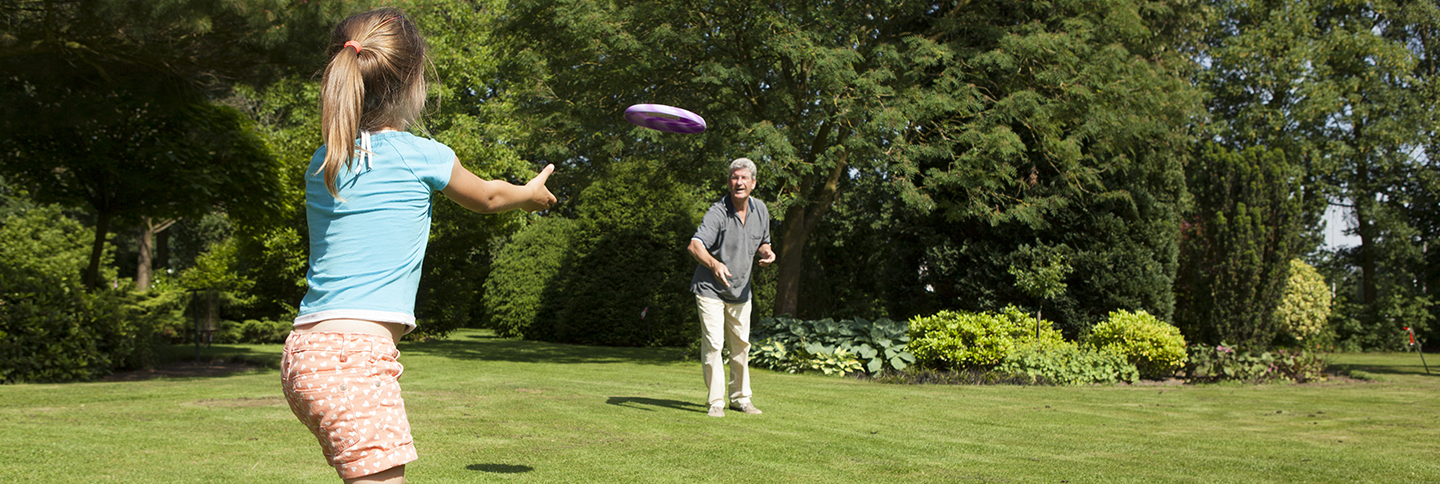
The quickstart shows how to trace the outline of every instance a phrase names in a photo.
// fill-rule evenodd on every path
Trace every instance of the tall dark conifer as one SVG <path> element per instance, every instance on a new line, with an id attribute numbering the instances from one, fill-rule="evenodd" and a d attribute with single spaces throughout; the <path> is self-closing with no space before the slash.
<path id="1" fill-rule="evenodd" d="M 1206 143 L 1190 168 L 1190 186 L 1195 208 L 1186 220 L 1182 234 L 1180 268 L 1176 284 L 1177 301 L 1176 322 L 1189 341 L 1213 344 L 1224 342 L 1258 350 L 1268 349 L 1280 330 L 1275 313 L 1283 293 L 1290 261 L 1299 253 L 1302 194 L 1298 189 L 1299 171 L 1292 168 L 1281 151 L 1256 147 L 1237 153 L 1212 143 Z"/>

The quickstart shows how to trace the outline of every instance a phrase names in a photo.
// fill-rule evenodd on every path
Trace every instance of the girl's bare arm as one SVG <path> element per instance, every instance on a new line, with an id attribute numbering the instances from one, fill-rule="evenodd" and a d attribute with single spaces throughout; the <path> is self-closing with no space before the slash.
<path id="1" fill-rule="evenodd" d="M 466 169 L 456 159 L 449 184 L 441 191 L 451 200 L 470 210 L 481 213 L 498 213 L 516 209 L 520 209 L 530 212 L 547 209 L 554 205 L 556 198 L 545 186 L 548 176 L 554 171 L 554 165 L 547 165 L 539 174 L 524 185 L 516 185 L 500 180 L 483 180 Z"/>

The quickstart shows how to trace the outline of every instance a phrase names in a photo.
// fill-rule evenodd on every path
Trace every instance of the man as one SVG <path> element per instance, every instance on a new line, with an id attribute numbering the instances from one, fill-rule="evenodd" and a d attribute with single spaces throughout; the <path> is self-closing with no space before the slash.
<path id="1" fill-rule="evenodd" d="M 751 415 L 763 413 L 752 404 L 748 369 L 749 331 L 752 300 L 750 275 L 755 253 L 760 253 L 760 265 L 765 267 L 777 259 L 770 245 L 770 218 L 766 204 L 750 196 L 756 184 L 756 166 L 750 159 L 740 158 L 730 163 L 727 195 L 710 207 L 689 243 L 688 250 L 698 263 L 692 279 L 691 291 L 695 293 L 702 326 L 702 369 L 708 390 L 709 417 L 723 417 L 726 397 L 721 359 L 722 343 L 729 346 L 730 379 L 728 385 L 731 408 Z"/>

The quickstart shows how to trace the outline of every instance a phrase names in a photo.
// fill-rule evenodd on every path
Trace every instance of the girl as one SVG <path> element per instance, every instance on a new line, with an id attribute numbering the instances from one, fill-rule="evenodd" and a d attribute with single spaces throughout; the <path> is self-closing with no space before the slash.
<path id="1" fill-rule="evenodd" d="M 306 172 L 306 206 L 311 248 L 307 291 L 284 349 L 281 381 L 291 409 L 319 440 L 323 454 L 345 482 L 404 482 L 404 465 L 417 459 L 397 379 L 403 371 L 394 342 L 415 328 L 414 301 L 429 231 L 432 195 L 436 190 L 470 210 L 487 214 L 515 209 L 535 211 L 549 208 L 557 200 L 545 186 L 553 164 L 523 186 L 479 179 L 460 164 L 450 147 L 405 132 L 422 112 L 426 93 L 425 66 L 429 63 L 424 40 L 411 20 L 398 9 L 381 9 L 348 17 L 334 31 L 321 91 L 323 146 L 316 151 Z"/>

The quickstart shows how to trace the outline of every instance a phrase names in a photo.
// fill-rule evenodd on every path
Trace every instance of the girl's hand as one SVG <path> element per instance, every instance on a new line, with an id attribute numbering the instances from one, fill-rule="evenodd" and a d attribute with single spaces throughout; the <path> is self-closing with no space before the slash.
<path id="1" fill-rule="evenodd" d="M 545 185 L 548 178 L 554 170 L 554 164 L 549 164 L 537 175 L 526 183 L 525 187 L 530 190 L 531 195 L 526 203 L 522 208 L 528 212 L 532 212 L 549 209 L 556 203 L 557 199 L 549 190 Z"/>

